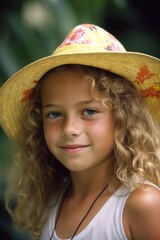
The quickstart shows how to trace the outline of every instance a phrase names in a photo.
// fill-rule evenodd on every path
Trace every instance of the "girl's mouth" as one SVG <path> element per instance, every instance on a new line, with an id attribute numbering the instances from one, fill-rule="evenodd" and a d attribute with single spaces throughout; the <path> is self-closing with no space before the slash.
<path id="1" fill-rule="evenodd" d="M 69 153 L 77 153 L 82 151 L 88 147 L 90 145 L 81 145 L 77 144 L 79 145 L 75 144 L 76 145 L 65 145 L 60 147 L 66 152 Z"/>

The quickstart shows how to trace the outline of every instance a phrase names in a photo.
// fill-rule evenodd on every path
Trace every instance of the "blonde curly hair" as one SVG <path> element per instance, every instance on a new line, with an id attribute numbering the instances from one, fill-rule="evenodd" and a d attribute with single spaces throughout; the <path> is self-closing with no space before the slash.
<path id="1" fill-rule="evenodd" d="M 143 98 L 132 83 L 126 79 L 113 73 L 109 72 L 105 70 L 93 67 L 80 65 L 66 65 L 52 69 L 43 76 L 37 85 L 32 98 L 28 103 L 25 120 L 26 132 L 26 141 L 21 144 L 18 153 L 13 162 L 14 164 L 12 182 L 6 200 L 7 208 L 18 228 L 27 230 L 32 233 L 34 239 L 39 239 L 43 225 L 49 210 L 49 204 L 51 197 L 55 196 L 61 187 L 65 180 L 70 180 L 69 172 L 50 152 L 47 146 L 44 138 L 41 108 L 41 93 L 40 95 L 41 84 L 45 79 L 46 75 L 54 71 L 62 71 L 67 69 L 76 70 L 93 80 L 91 89 L 96 85 L 102 94 L 102 102 L 108 106 L 111 107 L 115 126 L 115 133 L 114 156 L 116 160 L 114 168 L 116 176 L 121 183 L 133 187 L 137 187 L 145 181 L 151 181 L 160 186 L 160 145 L 159 130 L 155 125 L 145 105 Z"/>

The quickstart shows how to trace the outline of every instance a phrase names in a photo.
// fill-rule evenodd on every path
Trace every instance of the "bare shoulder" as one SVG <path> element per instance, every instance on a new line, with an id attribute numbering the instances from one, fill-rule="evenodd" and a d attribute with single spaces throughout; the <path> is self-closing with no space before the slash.
<path id="1" fill-rule="evenodd" d="M 136 189 L 131 193 L 127 201 L 124 211 L 124 229 L 129 240 L 143 240 L 141 239 L 150 240 L 160 240 L 160 189 L 157 188 L 151 185 L 147 184 Z"/>
<path id="2" fill-rule="evenodd" d="M 153 203 L 155 203 L 160 204 L 159 199 L 160 201 L 160 190 L 159 188 L 152 185 L 144 184 L 146 185 L 141 186 L 134 190 L 133 191 L 130 195 L 129 200 L 128 198 L 128 203 L 132 206 L 138 208 L 140 208 L 142 211 L 146 209 L 144 208 L 147 207 L 152 206 L 153 208 Z M 142 207 L 141 205 L 142 203 Z"/>

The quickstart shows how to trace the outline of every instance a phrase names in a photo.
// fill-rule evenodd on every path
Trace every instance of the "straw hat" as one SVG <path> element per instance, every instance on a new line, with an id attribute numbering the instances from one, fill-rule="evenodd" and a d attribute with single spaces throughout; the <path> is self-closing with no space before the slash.
<path id="1" fill-rule="evenodd" d="M 154 119 L 159 122 L 160 120 L 160 59 L 145 54 L 133 52 L 127 52 L 120 42 L 113 36 L 100 27 L 90 24 L 83 24 L 76 27 L 69 33 L 60 46 L 56 49 L 52 55 L 41 59 L 28 65 L 9 78 L 0 89 L 0 124 L 10 139 L 15 142 L 19 142 L 23 139 L 24 131 L 23 121 L 25 104 L 29 99 L 39 79 L 50 69 L 65 64 L 80 64 L 98 67 L 105 69 L 118 74 L 126 78 L 135 84 L 146 100 L 146 103 L 149 108 Z"/>

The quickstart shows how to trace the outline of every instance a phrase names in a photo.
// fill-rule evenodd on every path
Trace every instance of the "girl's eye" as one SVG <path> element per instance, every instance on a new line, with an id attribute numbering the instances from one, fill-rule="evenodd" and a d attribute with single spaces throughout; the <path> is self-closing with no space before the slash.
<path id="1" fill-rule="evenodd" d="M 83 115 L 87 116 L 91 116 L 97 113 L 98 113 L 98 111 L 94 109 L 86 109 L 83 111 Z"/>
<path id="2" fill-rule="evenodd" d="M 49 118 L 52 119 L 61 118 L 62 117 L 62 113 L 58 112 L 51 112 L 46 115 L 48 119 Z"/>

